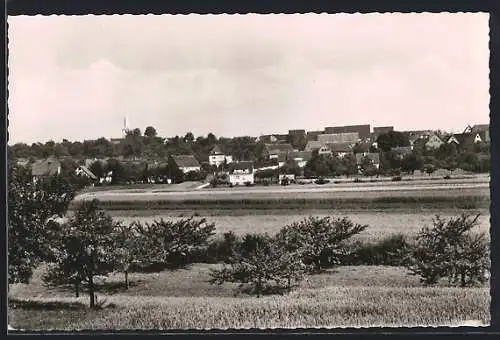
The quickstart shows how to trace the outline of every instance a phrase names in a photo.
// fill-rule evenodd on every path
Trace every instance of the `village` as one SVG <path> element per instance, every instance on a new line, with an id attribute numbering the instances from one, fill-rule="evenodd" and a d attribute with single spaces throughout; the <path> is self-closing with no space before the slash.
<path id="1" fill-rule="evenodd" d="M 69 152 L 58 152 L 58 146 L 72 143 L 65 140 L 60 145 L 50 141 L 53 152 L 44 150 L 45 157 L 33 157 L 33 150 L 37 145 L 16 144 L 10 148 L 17 164 L 30 167 L 34 178 L 64 173 L 72 173 L 86 180 L 89 186 L 97 186 L 119 184 L 167 184 L 195 181 L 214 186 L 243 186 L 300 183 L 312 179 L 321 185 L 327 178 L 368 176 L 372 177 L 387 176 L 397 181 L 402 172 L 413 173 L 418 170 L 430 174 L 439 169 L 455 170 L 459 169 L 469 172 L 489 172 L 489 124 L 479 124 L 466 127 L 462 133 L 452 134 L 438 130 L 396 131 L 393 126 L 375 127 L 371 128 L 370 124 L 326 127 L 321 131 L 289 130 L 287 134 L 272 134 L 256 137 L 216 138 L 210 133 L 206 139 L 199 137 L 195 139 L 190 132 L 185 137 L 165 138 L 158 137 L 153 127 L 148 127 L 142 137 L 138 129 L 128 130 L 125 119 L 122 138 L 100 139 L 93 141 L 85 141 L 83 151 L 79 155 L 69 148 Z M 92 150 L 85 152 L 92 143 L 99 143 L 111 149 L 113 153 Z"/>

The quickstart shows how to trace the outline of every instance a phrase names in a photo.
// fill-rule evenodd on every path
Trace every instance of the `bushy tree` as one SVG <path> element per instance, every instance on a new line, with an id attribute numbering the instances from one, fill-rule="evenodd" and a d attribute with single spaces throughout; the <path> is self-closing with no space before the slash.
<path id="1" fill-rule="evenodd" d="M 433 221 L 433 227 L 427 226 L 421 229 L 417 236 L 414 244 L 410 246 L 409 252 L 406 262 L 406 266 L 413 275 L 418 275 L 423 283 L 429 285 L 435 284 L 442 278 L 448 278 L 449 282 L 463 287 L 486 281 L 484 274 L 489 265 L 488 252 L 488 244 L 483 233 L 473 233 L 472 229 L 478 225 L 479 214 L 474 216 L 465 213 L 456 218 L 451 218 L 447 221 L 438 216 Z"/>
<path id="2" fill-rule="evenodd" d="M 48 253 L 48 247 L 51 243 L 49 235 L 49 228 L 54 227 L 53 218 L 64 216 L 74 196 L 74 191 L 72 185 L 59 176 L 43 180 L 33 181 L 30 170 L 22 167 L 13 166 L 8 169 L 8 263 L 9 283 L 28 283 L 36 266 L 45 259 Z"/>
<path id="3" fill-rule="evenodd" d="M 124 274 L 124 282 L 125 290 L 129 288 L 128 274 L 132 265 L 142 263 L 146 259 L 148 243 L 144 239 L 144 235 L 141 234 L 136 227 L 138 223 L 127 224 L 117 223 L 115 227 L 116 229 L 116 256 L 117 268 L 121 270 Z"/>
<path id="4" fill-rule="evenodd" d="M 99 208 L 97 200 L 82 202 L 77 208 L 74 216 L 70 218 L 69 222 L 60 228 L 60 237 L 53 247 L 54 261 L 50 266 L 45 280 L 57 284 L 61 284 L 61 278 L 66 277 L 68 281 L 78 285 L 82 281 L 87 284 L 91 308 L 95 307 L 95 278 L 99 276 L 105 276 L 116 268 L 117 252 L 117 228 L 111 217 L 103 210 Z"/>
<path id="5" fill-rule="evenodd" d="M 355 224 L 346 217 L 334 219 L 328 216 L 326 217 L 310 217 L 303 220 L 284 227 L 280 232 L 282 238 L 287 239 L 292 249 L 296 249 L 302 256 L 305 264 L 312 265 L 312 269 L 317 272 L 325 268 L 339 263 L 343 256 L 347 255 L 348 249 L 345 242 L 350 238 L 366 229 L 368 225 Z"/>
<path id="6" fill-rule="evenodd" d="M 147 137 L 152 138 L 157 136 L 157 132 L 155 128 L 152 126 L 147 126 L 144 132 L 144 136 Z"/>
<path id="7" fill-rule="evenodd" d="M 401 162 L 401 169 L 406 172 L 410 174 L 411 173 L 412 174 L 417 170 L 421 169 L 423 165 L 422 158 L 418 155 L 414 153 L 412 153 L 403 157 L 402 161 Z"/>
<path id="8" fill-rule="evenodd" d="M 167 221 L 162 218 L 151 223 L 136 223 L 135 227 L 143 243 L 142 248 L 146 253 L 143 257 L 144 261 L 150 264 L 166 264 L 179 265 L 191 255 L 208 246 L 208 240 L 215 234 L 215 225 L 212 223 L 207 223 L 206 219 L 195 219 L 191 217 L 174 221 Z"/>
<path id="9" fill-rule="evenodd" d="M 225 282 L 229 282 L 240 283 L 240 287 L 246 285 L 250 285 L 258 297 L 264 292 L 273 289 L 282 290 L 285 288 L 291 289 L 292 282 L 299 282 L 302 278 L 305 271 L 301 258 L 287 252 L 285 247 L 267 234 L 247 234 L 239 244 L 234 255 L 229 262 L 229 265 L 224 264 L 222 268 L 217 270 L 212 270 L 210 282 L 213 284 L 221 284 Z"/>
<path id="10" fill-rule="evenodd" d="M 383 134 L 378 135 L 377 142 L 378 148 L 386 152 L 390 151 L 391 148 L 409 146 L 410 142 L 408 137 L 405 133 L 396 131 L 390 131 Z"/>

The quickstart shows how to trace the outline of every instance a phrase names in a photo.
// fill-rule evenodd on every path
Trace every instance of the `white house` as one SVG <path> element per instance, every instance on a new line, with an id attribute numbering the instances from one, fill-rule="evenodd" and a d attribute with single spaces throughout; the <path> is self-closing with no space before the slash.
<path id="1" fill-rule="evenodd" d="M 246 185 L 247 183 L 254 184 L 254 173 L 253 162 L 242 161 L 237 163 L 233 163 L 232 169 L 229 174 L 229 182 L 233 185 Z"/>
<path id="2" fill-rule="evenodd" d="M 217 145 L 210 151 L 209 158 L 209 165 L 218 167 L 219 166 L 225 162 L 227 164 L 232 163 L 232 156 L 230 155 L 225 155 L 225 154 L 221 149 L 219 145 Z"/>

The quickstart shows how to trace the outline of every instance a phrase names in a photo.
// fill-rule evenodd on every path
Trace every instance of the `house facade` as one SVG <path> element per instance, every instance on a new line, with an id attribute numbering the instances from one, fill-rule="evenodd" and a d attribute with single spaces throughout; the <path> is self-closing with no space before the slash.
<path id="1" fill-rule="evenodd" d="M 350 143 L 330 143 L 326 145 L 332 154 L 339 158 L 343 158 L 348 154 L 349 154 L 353 153 L 352 144 Z"/>
<path id="2" fill-rule="evenodd" d="M 229 174 L 229 182 L 233 185 L 237 186 L 249 184 L 254 184 L 254 171 L 253 162 L 242 161 L 237 163 L 233 163 L 231 170 Z"/>
<path id="3" fill-rule="evenodd" d="M 480 136 L 483 142 L 490 142 L 490 133 L 489 124 L 477 124 L 472 127 L 471 130 L 472 133 L 479 133 Z"/>
<path id="4" fill-rule="evenodd" d="M 437 135 L 433 134 L 427 139 L 427 140 L 425 143 L 425 148 L 428 150 L 435 150 L 439 148 L 444 143 Z"/>
<path id="5" fill-rule="evenodd" d="M 232 157 L 231 155 L 226 155 L 218 145 L 217 145 L 210 151 L 209 156 L 209 163 L 211 166 L 215 166 L 217 167 L 224 163 L 228 164 L 233 162 Z"/>

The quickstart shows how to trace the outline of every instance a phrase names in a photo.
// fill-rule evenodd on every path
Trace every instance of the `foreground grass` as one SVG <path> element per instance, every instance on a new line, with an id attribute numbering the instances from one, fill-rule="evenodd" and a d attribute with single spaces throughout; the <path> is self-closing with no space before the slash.
<path id="1" fill-rule="evenodd" d="M 30 285 L 15 285 L 11 287 L 9 300 L 9 323 L 15 328 L 36 330 L 117 329 L 156 329 L 191 328 L 195 329 L 327 327 L 412 326 L 432 326 L 454 324 L 464 320 L 480 320 L 485 324 L 489 323 L 490 292 L 487 287 L 462 289 L 443 287 L 427 288 L 421 287 L 416 277 L 408 276 L 403 268 L 361 266 L 340 268 L 312 276 L 293 292 L 288 295 L 257 298 L 239 292 L 236 285 L 211 286 L 207 282 L 209 270 L 216 266 L 198 264 L 188 269 L 150 274 L 138 273 L 131 274 L 132 286 L 129 290 L 106 291 L 101 285 L 98 301 L 104 301 L 102 310 L 91 310 L 87 309 L 88 297 L 73 298 L 71 291 L 62 289 L 57 290 L 45 288 L 40 282 L 41 268 Z M 119 284 L 123 278 L 120 274 L 114 274 L 106 280 L 108 289 Z"/>
<path id="2" fill-rule="evenodd" d="M 435 326 L 453 324 L 465 320 L 481 320 L 484 324 L 489 324 L 489 293 L 487 289 L 432 288 L 343 287 L 328 287 L 319 289 L 302 289 L 285 296 L 268 296 L 261 298 L 204 297 L 171 297 L 111 296 L 106 300 L 110 307 L 97 311 L 86 310 L 81 301 L 81 307 L 56 311 L 38 310 L 34 308 L 12 309 L 11 324 L 17 328 L 70 330 L 93 329 L 146 329 L 273 328 L 319 327 L 419 326 Z M 40 303 L 49 304 L 58 300 L 37 301 Z"/>

